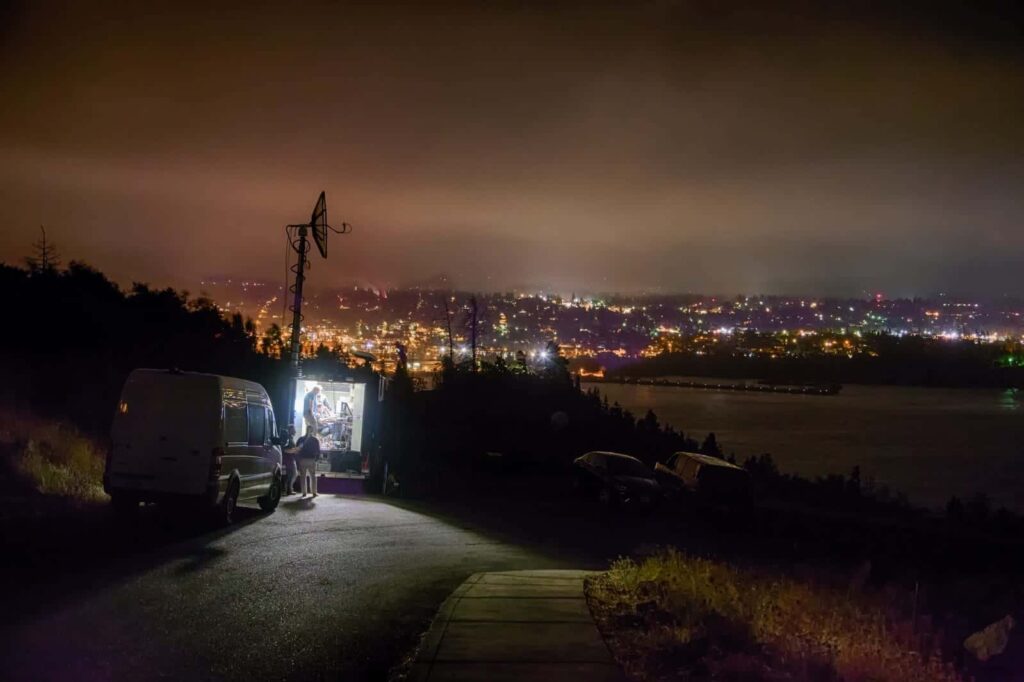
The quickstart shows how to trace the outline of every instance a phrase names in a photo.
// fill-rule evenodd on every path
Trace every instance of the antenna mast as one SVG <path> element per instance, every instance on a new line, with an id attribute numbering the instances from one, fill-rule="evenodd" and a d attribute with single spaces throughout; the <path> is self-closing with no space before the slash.
<path id="1" fill-rule="evenodd" d="M 301 311 L 305 276 L 304 272 L 309 266 L 307 255 L 309 250 L 309 243 L 307 239 L 307 225 L 302 225 L 288 227 L 297 229 L 297 238 L 291 239 L 293 248 L 298 256 L 298 261 L 292 270 L 295 274 L 295 281 L 291 289 L 294 295 L 292 305 L 288 308 L 293 314 L 291 326 L 290 349 L 291 362 L 296 377 L 301 376 L 301 345 L 300 340 L 302 315 Z"/>
<path id="2" fill-rule="evenodd" d="M 289 242 L 298 256 L 297 263 L 290 269 L 295 275 L 294 284 L 288 289 L 293 295 L 293 301 L 289 309 L 293 314 L 291 326 L 290 349 L 291 360 L 296 377 L 301 377 L 301 334 L 303 291 L 305 272 L 309 267 L 309 255 L 310 247 L 308 237 L 311 231 L 313 240 L 323 258 L 327 258 L 327 239 L 329 232 L 345 234 L 351 231 L 351 226 L 344 222 L 339 230 L 328 225 L 325 192 L 321 191 L 308 223 L 287 225 L 286 232 Z"/>
<path id="3" fill-rule="evenodd" d="M 303 291 L 306 271 L 309 267 L 309 258 L 310 244 L 308 238 L 311 232 L 313 240 L 323 258 L 327 258 L 327 237 L 329 232 L 344 234 L 351 231 L 351 226 L 343 222 L 341 229 L 336 229 L 327 224 L 327 216 L 325 192 L 321 191 L 308 223 L 288 225 L 285 229 L 289 243 L 298 256 L 296 264 L 290 269 L 295 275 L 295 282 L 288 290 L 294 295 L 290 309 L 293 314 L 291 326 L 290 351 L 293 370 L 293 379 L 290 383 L 288 410 L 290 424 L 296 424 L 296 415 L 294 410 L 298 380 L 302 376 L 301 355 L 301 334 Z"/>

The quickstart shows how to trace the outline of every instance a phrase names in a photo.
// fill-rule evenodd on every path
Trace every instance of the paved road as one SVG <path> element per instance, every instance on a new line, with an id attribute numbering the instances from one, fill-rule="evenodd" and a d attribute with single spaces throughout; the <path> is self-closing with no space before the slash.
<path id="1" fill-rule="evenodd" d="M 228 532 L 198 536 L 134 556 L 123 557 L 78 581 L 88 585 L 94 578 L 99 588 L 78 590 L 24 622 L 9 625 L 0 635 L 5 649 L 4 677 L 9 680 L 290 679 L 386 680 L 388 670 L 409 652 L 445 597 L 471 573 L 486 571 L 581 566 L 580 558 L 567 556 L 553 543 L 529 548 L 521 541 L 502 541 L 429 512 L 396 506 L 382 500 L 322 496 L 313 503 L 287 497 L 275 515 L 252 514 Z"/>
<path id="2" fill-rule="evenodd" d="M 144 516 L 134 528 L 117 529 L 101 517 L 82 519 L 81 525 L 26 526 L 4 538 L 3 568 L 21 568 L 3 582 L 4 616 L 0 625 L 0 680 L 105 680 L 198 679 L 381 680 L 414 646 L 444 598 L 467 577 L 476 572 L 561 568 L 602 569 L 616 556 L 641 554 L 656 545 L 672 544 L 699 554 L 784 565 L 811 559 L 815 546 L 824 551 L 832 546 L 809 535 L 799 543 L 787 534 L 786 516 L 768 516 L 744 530 L 670 508 L 648 515 L 600 510 L 554 488 L 532 485 L 506 497 L 483 488 L 443 504 L 401 504 L 374 498 L 322 496 L 313 503 L 287 498 L 275 514 L 265 516 L 253 511 L 230 529 L 202 534 L 160 523 L 158 517 Z M 847 537 L 864 538 L 863 528 L 845 531 Z"/>

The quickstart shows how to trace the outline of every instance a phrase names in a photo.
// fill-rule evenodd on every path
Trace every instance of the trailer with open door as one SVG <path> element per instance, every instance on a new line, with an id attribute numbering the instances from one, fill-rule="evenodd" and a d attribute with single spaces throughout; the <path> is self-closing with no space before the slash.
<path id="1" fill-rule="evenodd" d="M 321 492 L 357 492 L 362 490 L 362 481 L 370 475 L 380 409 L 380 375 L 366 372 L 367 376 L 324 377 L 304 376 L 294 379 L 292 414 L 296 435 L 315 435 L 319 440 L 322 457 L 317 467 L 318 487 Z"/>

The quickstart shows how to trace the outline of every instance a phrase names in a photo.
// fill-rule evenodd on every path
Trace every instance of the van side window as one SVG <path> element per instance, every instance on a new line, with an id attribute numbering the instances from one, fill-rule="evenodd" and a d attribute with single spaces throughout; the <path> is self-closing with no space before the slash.
<path id="1" fill-rule="evenodd" d="M 273 437 L 277 436 L 276 420 L 273 411 L 270 407 L 266 407 L 267 439 L 269 441 Z"/>
<path id="2" fill-rule="evenodd" d="M 248 404 L 247 408 L 248 414 L 248 441 L 249 445 L 264 445 L 266 432 L 266 409 L 261 405 Z"/>
<path id="3" fill-rule="evenodd" d="M 227 402 L 224 406 L 224 437 L 226 442 L 231 443 L 244 443 L 248 441 L 248 421 L 246 407 L 244 403 Z"/>

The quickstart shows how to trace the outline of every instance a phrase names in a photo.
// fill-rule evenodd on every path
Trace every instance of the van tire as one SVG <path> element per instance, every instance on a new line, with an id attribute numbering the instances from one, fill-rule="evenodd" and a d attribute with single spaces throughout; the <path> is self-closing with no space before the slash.
<path id="1" fill-rule="evenodd" d="M 269 513 L 273 512 L 277 507 L 281 499 L 283 483 L 281 473 L 274 474 L 270 488 L 265 496 L 258 498 L 258 503 L 262 511 Z"/>
<path id="2" fill-rule="evenodd" d="M 218 520 L 222 525 L 229 526 L 234 522 L 237 507 L 239 492 L 239 484 L 237 480 L 232 480 L 218 508 Z"/>

